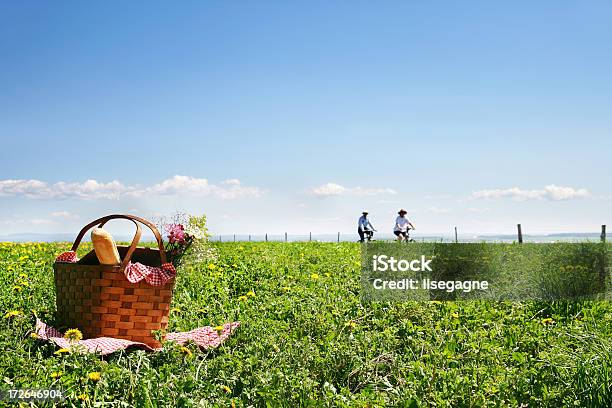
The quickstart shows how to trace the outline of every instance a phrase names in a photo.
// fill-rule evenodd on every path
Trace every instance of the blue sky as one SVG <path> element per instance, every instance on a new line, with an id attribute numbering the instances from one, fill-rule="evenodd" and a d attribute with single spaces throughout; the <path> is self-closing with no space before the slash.
<path id="1" fill-rule="evenodd" d="M 88 220 L 110 212 L 136 212 L 142 215 L 167 214 L 177 210 L 206 214 L 215 233 L 314 232 L 354 231 L 361 208 L 368 208 L 378 230 L 390 231 L 396 210 L 404 206 L 421 233 L 450 231 L 454 225 L 467 232 L 508 232 L 520 221 L 527 232 L 596 231 L 601 223 L 611 224 L 612 78 L 612 2 L 604 1 L 564 2 L 553 1 L 523 2 L 279 2 L 97 2 L 1 2 L 0 8 L 0 226 L 4 232 L 70 232 Z"/>

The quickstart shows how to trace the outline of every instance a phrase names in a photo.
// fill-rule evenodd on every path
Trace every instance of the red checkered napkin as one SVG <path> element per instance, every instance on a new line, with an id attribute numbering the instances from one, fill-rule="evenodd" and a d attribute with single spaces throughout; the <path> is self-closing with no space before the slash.
<path id="1" fill-rule="evenodd" d="M 62 348 L 69 348 L 72 346 L 80 346 L 85 352 L 94 353 L 105 355 L 131 347 L 143 349 L 149 351 L 161 351 L 162 348 L 155 349 L 143 343 L 108 337 L 103 337 L 87 339 L 72 343 L 63 337 L 62 333 L 38 319 L 36 321 L 36 332 L 41 340 L 49 341 Z M 222 330 L 218 331 L 213 328 L 208 326 L 199 328 L 186 332 L 178 332 L 166 334 L 166 341 L 173 341 L 181 345 L 191 341 L 198 345 L 202 349 L 216 348 L 228 338 L 236 329 L 241 324 L 238 322 L 225 323 Z"/>
<path id="2" fill-rule="evenodd" d="M 151 267 L 137 262 L 133 263 L 129 262 L 124 272 L 127 279 L 132 283 L 136 283 L 142 281 L 143 279 L 149 284 L 153 286 L 162 286 L 172 279 L 176 276 L 176 271 L 173 265 L 169 263 L 165 263 L 160 267 Z"/>
<path id="3" fill-rule="evenodd" d="M 171 263 L 165 263 L 160 267 L 154 267 L 145 265 L 137 262 L 135 263 L 129 262 L 125 269 L 124 273 L 129 282 L 134 283 L 140 282 L 144 279 L 147 283 L 153 286 L 162 286 L 164 285 L 176 276 L 176 270 Z M 69 251 L 61 254 L 56 258 L 56 262 L 75 263 L 79 260 L 75 252 L 73 251 Z"/>

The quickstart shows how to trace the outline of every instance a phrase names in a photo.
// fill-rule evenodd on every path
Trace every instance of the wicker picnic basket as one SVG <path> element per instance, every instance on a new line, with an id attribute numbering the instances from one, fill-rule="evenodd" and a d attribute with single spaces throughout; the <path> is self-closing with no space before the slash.
<path id="1" fill-rule="evenodd" d="M 122 260 L 121 265 L 100 265 L 93 249 L 76 263 L 54 262 L 54 269 L 58 321 L 61 326 L 68 328 L 78 328 L 83 334 L 84 338 L 101 337 L 112 337 L 141 342 L 153 347 L 162 346 L 154 337 L 152 330 L 166 330 L 175 280 L 172 279 L 163 286 L 152 286 L 144 280 L 137 283 L 130 283 L 124 275 L 124 270 L 130 261 L 150 266 L 159 266 L 166 263 L 166 256 L 161 236 L 157 228 L 150 222 L 137 216 L 116 214 L 100 218 L 83 227 L 73 244 L 72 251 L 76 251 L 83 237 L 88 230 L 96 226 L 101 227 L 111 219 L 128 219 L 136 225 L 136 232 L 130 246 L 117 246 Z M 148 226 L 156 238 L 158 249 L 137 247 L 142 233 L 139 223 Z"/>

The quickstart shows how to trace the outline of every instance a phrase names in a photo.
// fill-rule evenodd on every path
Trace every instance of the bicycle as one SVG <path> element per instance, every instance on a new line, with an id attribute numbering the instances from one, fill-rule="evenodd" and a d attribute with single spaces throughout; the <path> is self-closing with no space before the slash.
<path id="1" fill-rule="evenodd" d="M 412 228 L 407 227 L 406 231 L 399 231 L 399 234 L 395 234 L 399 237 L 397 238 L 401 237 L 403 238 L 398 241 L 402 242 L 415 242 L 415 240 L 411 238 L 410 239 L 410 234 L 409 232 Z"/>
<path id="2" fill-rule="evenodd" d="M 361 239 L 357 242 L 363 242 L 368 241 L 368 242 L 372 240 L 374 234 L 374 230 L 366 229 L 365 229 L 361 232 L 363 232 L 364 238 L 362 241 Z"/>

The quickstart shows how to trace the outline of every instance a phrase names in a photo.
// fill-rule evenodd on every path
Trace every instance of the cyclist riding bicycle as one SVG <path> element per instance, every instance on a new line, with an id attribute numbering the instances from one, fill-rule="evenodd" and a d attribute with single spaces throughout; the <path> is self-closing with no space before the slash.
<path id="1" fill-rule="evenodd" d="M 406 218 L 407 210 L 402 209 L 398 212 L 399 216 L 396 218 L 393 233 L 398 237 L 398 241 L 402 241 L 409 240 L 409 229 L 415 229 L 414 225 Z"/>
<path id="2" fill-rule="evenodd" d="M 364 242 L 366 238 L 369 242 L 372 238 L 373 234 L 376 230 L 367 218 L 368 213 L 367 211 L 363 211 L 361 216 L 358 221 L 358 233 L 360 238 L 358 242 Z"/>

